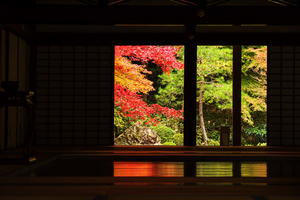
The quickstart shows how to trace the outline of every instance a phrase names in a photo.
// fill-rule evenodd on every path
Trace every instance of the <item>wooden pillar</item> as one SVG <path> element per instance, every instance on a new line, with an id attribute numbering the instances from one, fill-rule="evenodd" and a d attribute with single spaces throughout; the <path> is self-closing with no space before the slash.
<path id="1" fill-rule="evenodd" d="M 5 73 L 6 75 L 5 66 L 5 32 L 2 28 L 2 24 L 0 24 L 0 82 L 5 81 Z M 5 131 L 5 110 L 7 108 L 3 107 L 4 108 L 0 109 L 0 152 L 1 154 L 1 150 L 4 149 L 4 143 Z M 1 92 L 5 90 L 0 87 L 0 90 Z"/>
<path id="2" fill-rule="evenodd" d="M 185 161 L 184 164 L 184 177 L 196 177 L 197 173 L 197 162 L 193 161 Z"/>
<path id="3" fill-rule="evenodd" d="M 29 52 L 27 52 L 29 57 L 29 61 L 27 61 L 29 65 L 28 69 L 27 67 L 29 77 L 26 77 L 29 79 L 28 83 L 29 85 L 28 90 L 34 92 L 34 94 L 31 99 L 34 104 L 35 105 L 36 105 L 37 95 L 37 47 L 36 40 L 34 43 L 27 47 Z M 35 132 L 33 137 L 32 144 L 36 144 L 36 130 L 34 130 Z"/>
<path id="4" fill-rule="evenodd" d="M 235 161 L 233 162 L 232 163 L 232 174 L 234 178 L 240 178 L 241 176 L 241 161 Z"/>
<path id="5" fill-rule="evenodd" d="M 6 30 L 5 35 L 5 50 L 3 49 L 5 52 L 5 81 L 9 81 L 9 32 L 10 31 Z M 8 106 L 5 106 L 5 120 L 4 125 L 5 123 L 4 132 L 4 149 L 7 150 L 8 148 Z"/>
<path id="6" fill-rule="evenodd" d="M 193 24 L 186 25 L 186 33 L 185 53 L 184 62 L 185 66 L 184 71 L 184 146 L 196 146 L 196 76 L 197 62 L 196 64 L 197 58 L 197 45 L 195 37 L 195 33 L 196 25 Z"/>
<path id="7" fill-rule="evenodd" d="M 111 127 L 112 133 L 110 136 L 110 145 L 114 145 L 114 138 L 115 140 L 114 133 L 114 92 L 113 92 L 110 97 L 111 99 L 110 104 L 111 102 L 111 110 L 112 114 L 110 118 Z M 110 58 L 112 63 L 111 70 L 111 85 L 112 91 L 114 91 L 114 87 L 115 81 L 114 82 L 115 68 L 115 45 L 111 45 L 111 58 Z"/>
<path id="8" fill-rule="evenodd" d="M 232 122 L 233 128 L 233 146 L 241 146 L 241 46 L 239 45 L 234 45 L 233 48 L 233 102 L 233 124 Z"/>

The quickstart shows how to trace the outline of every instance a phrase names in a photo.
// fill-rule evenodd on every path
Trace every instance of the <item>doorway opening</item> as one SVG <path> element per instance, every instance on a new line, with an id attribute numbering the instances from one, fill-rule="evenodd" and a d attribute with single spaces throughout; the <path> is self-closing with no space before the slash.
<path id="1" fill-rule="evenodd" d="M 233 60 L 233 50 L 232 46 L 198 46 L 197 50 L 197 113 L 196 118 L 197 122 L 196 129 L 197 134 L 196 145 L 215 146 L 220 146 L 220 132 L 219 130 L 221 126 L 230 125 L 232 124 L 232 82 Z"/>
<path id="2" fill-rule="evenodd" d="M 220 146 L 221 127 L 227 127 L 230 131 L 228 140 L 230 145 L 232 145 L 232 128 L 233 106 L 232 102 L 233 96 L 232 90 L 233 86 L 233 46 L 197 46 L 197 125 L 196 129 L 197 135 L 196 145 L 215 146 Z M 266 123 L 267 109 L 266 105 L 267 89 L 267 46 L 242 46 L 241 59 L 241 146 L 266 146 Z"/>
<path id="3" fill-rule="evenodd" d="M 115 145 L 184 145 L 183 137 L 184 131 L 183 119 L 184 101 L 184 46 L 145 46 L 135 45 L 133 46 L 115 46 L 115 72 L 114 131 Z M 222 126 L 230 127 L 229 145 L 232 145 L 232 126 L 233 106 L 232 101 L 233 95 L 232 91 L 233 85 L 233 46 L 197 46 L 197 89 L 196 142 L 196 146 L 220 146 L 220 131 Z M 241 59 L 241 146 L 266 146 L 266 124 L 267 109 L 266 105 L 267 87 L 267 46 L 242 46 Z"/>
<path id="4" fill-rule="evenodd" d="M 114 91 L 114 145 L 183 145 L 183 108 L 184 101 L 183 97 L 184 85 L 184 46 L 132 45 L 134 46 L 115 46 L 115 65 L 114 82 L 115 86 Z"/>

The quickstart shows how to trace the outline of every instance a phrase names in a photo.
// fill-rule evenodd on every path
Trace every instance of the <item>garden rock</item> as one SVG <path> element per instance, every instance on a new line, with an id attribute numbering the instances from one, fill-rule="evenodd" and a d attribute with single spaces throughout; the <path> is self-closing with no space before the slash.
<path id="1" fill-rule="evenodd" d="M 126 131 L 115 139 L 115 144 L 124 145 L 161 145 L 161 140 L 158 135 L 154 130 L 149 127 L 142 127 L 140 124 L 136 123 L 132 125 L 132 126 L 125 130 Z"/>

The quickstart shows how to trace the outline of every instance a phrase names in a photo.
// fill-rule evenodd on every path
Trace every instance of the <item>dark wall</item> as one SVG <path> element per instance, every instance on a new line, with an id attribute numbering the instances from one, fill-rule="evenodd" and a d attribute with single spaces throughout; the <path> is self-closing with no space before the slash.
<path id="1" fill-rule="evenodd" d="M 37 46 L 37 91 L 36 89 L 38 115 L 36 131 L 36 144 L 41 145 L 113 145 L 113 93 L 114 55 L 113 46 Z"/>
<path id="2" fill-rule="evenodd" d="M 0 77 L 0 81 L 19 81 L 20 83 L 19 91 L 29 91 L 29 82 L 30 76 L 29 72 L 30 64 L 30 46 L 25 41 L 15 34 L 14 34 L 8 29 L 1 29 L 1 50 Z M 0 133 L 1 149 L 8 148 L 8 149 L 12 148 L 21 147 L 23 144 L 25 132 L 27 128 L 27 110 L 23 107 L 2 107 L 0 111 Z M 2 92 L 5 90 L 1 87 L 0 91 Z"/>
<path id="3" fill-rule="evenodd" d="M 268 146 L 287 146 L 300 145 L 300 46 L 269 46 L 268 51 L 268 102 L 267 106 L 268 112 Z"/>

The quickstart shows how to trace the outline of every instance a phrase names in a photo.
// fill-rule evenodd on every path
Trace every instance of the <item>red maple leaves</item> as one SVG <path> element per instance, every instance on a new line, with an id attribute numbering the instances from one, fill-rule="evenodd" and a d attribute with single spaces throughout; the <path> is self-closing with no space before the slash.
<path id="1" fill-rule="evenodd" d="M 164 72 L 168 72 L 172 69 L 182 69 L 184 68 L 184 64 L 180 62 L 176 59 L 177 53 L 180 48 L 183 48 L 180 46 L 138 46 L 134 45 L 136 46 L 115 46 L 115 57 L 120 57 L 124 56 L 128 57 L 132 60 L 136 61 L 140 61 L 144 63 L 151 61 L 161 67 Z"/>
<path id="2" fill-rule="evenodd" d="M 138 119 L 145 120 L 147 116 L 148 118 L 152 123 L 156 124 L 159 120 L 157 115 L 163 115 L 169 118 L 173 117 L 178 118 L 182 118 L 182 115 L 183 111 L 181 110 L 178 111 L 172 108 L 169 108 L 161 106 L 157 104 L 147 105 L 147 103 L 142 100 L 141 95 L 135 94 L 137 93 L 132 92 L 126 88 L 119 85 L 120 84 L 115 84 L 115 106 L 120 107 L 124 116 L 129 117 L 133 120 L 140 120 Z"/>
<path id="3" fill-rule="evenodd" d="M 131 118 L 129 120 L 142 120 L 149 119 L 146 123 L 157 124 L 162 116 L 162 115 L 168 118 L 182 118 L 183 110 L 176 110 L 172 108 L 163 107 L 157 104 L 148 105 L 142 98 L 142 95 L 138 94 L 139 91 L 146 94 L 153 89 L 152 82 L 145 78 L 144 73 L 151 73 L 145 69 L 146 65 L 134 65 L 124 59 L 124 57 L 134 61 L 138 61 L 145 63 L 152 61 L 162 68 L 163 72 L 168 72 L 173 69 L 182 69 L 185 65 L 176 59 L 177 53 L 180 47 L 166 46 L 115 46 L 115 61 L 116 65 L 115 70 L 115 107 L 121 108 L 122 116 Z"/>

